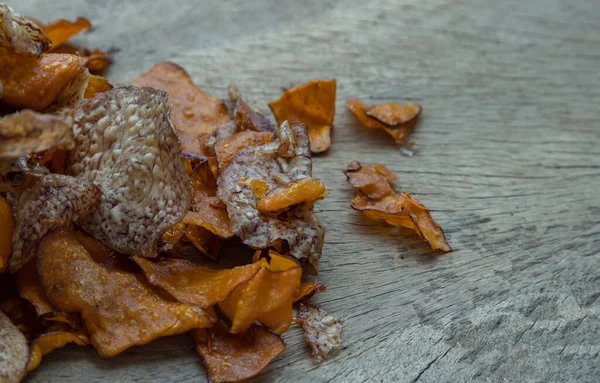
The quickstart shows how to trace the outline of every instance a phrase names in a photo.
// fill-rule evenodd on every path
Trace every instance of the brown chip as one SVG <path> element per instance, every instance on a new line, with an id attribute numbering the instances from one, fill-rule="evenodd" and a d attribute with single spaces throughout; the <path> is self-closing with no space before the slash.
<path id="1" fill-rule="evenodd" d="M 20 382 L 26 373 L 26 369 L 29 359 L 29 350 L 26 338 L 4 313 L 0 310 L 0 382 L 13 383 Z"/>
<path id="2" fill-rule="evenodd" d="M 390 184 L 390 181 L 394 181 L 398 178 L 385 166 L 377 163 L 363 166 L 357 161 L 354 161 L 348 165 L 347 169 L 343 171 L 346 176 L 349 183 L 355 188 L 367 197 L 374 199 L 379 199 L 394 193 L 394 191 Z"/>
<path id="3" fill-rule="evenodd" d="M 106 357 L 114 356 L 132 346 L 145 344 L 159 337 L 180 334 L 194 328 L 209 328 L 215 320 L 214 313 L 209 310 L 205 311 L 199 307 L 178 303 L 161 296 L 146 280 L 142 274 L 134 274 L 118 268 L 108 268 L 103 264 L 98 262 L 95 255 L 87 251 L 76 235 L 68 232 L 56 232 L 44 238 L 40 245 L 38 256 L 38 269 L 40 273 L 40 281 L 52 304 L 63 311 L 80 313 L 90 336 L 90 340 L 101 356 Z M 96 250 L 102 254 L 109 251 L 96 241 Z"/>
<path id="4" fill-rule="evenodd" d="M 84 98 L 88 99 L 92 97 L 97 93 L 104 92 L 114 88 L 104 77 L 94 75 L 90 75 L 87 86 L 84 93 Z"/>
<path id="5" fill-rule="evenodd" d="M 235 106 L 234 113 L 234 120 L 237 132 L 245 131 L 266 132 L 275 133 L 275 127 L 271 125 L 270 120 L 260 113 L 250 105 L 241 99 L 238 99 Z"/>
<path id="6" fill-rule="evenodd" d="M 232 163 L 235 156 L 241 149 L 253 146 L 257 146 L 271 142 L 273 139 L 273 135 L 268 132 L 242 131 L 220 140 L 215 143 L 214 148 L 218 164 L 219 170 L 221 172 L 225 169 Z"/>
<path id="7" fill-rule="evenodd" d="M 233 161 L 218 177 L 218 195 L 226 205 L 234 233 L 240 237 L 245 244 L 257 249 L 272 247 L 280 250 L 285 242 L 289 247 L 289 253 L 302 262 L 307 272 L 316 273 L 323 243 L 325 230 L 313 212 L 312 206 L 301 204 L 280 214 L 263 214 L 257 208 L 258 199 L 254 188 L 249 180 L 258 180 L 267 185 L 270 191 L 297 180 L 310 177 L 312 172 L 312 165 L 308 148 L 308 139 L 305 128 L 300 125 L 292 127 L 285 121 L 278 129 L 278 139 L 264 145 L 246 148 L 238 152 Z"/>
<path id="8" fill-rule="evenodd" d="M 276 101 L 270 102 L 269 105 L 279 125 L 287 120 L 293 123 L 296 121 L 306 124 L 308 128 L 308 134 L 310 141 L 310 149 L 312 153 L 320 153 L 326 151 L 331 145 L 331 131 L 335 113 L 336 80 L 322 80 L 316 79 L 299 86 L 286 90 L 282 97 Z"/>
<path id="9" fill-rule="evenodd" d="M 313 359 L 317 362 L 321 362 L 338 351 L 341 345 L 341 335 L 342 325 L 341 321 L 334 316 L 317 307 L 310 304 L 301 304 L 297 316 L 303 327 L 305 334 L 305 340 L 311 346 Z"/>
<path id="10" fill-rule="evenodd" d="M 51 45 L 51 40 L 39 27 L 16 12 L 10 7 L 5 4 L 0 4 L 0 52 L 4 49 L 8 49 L 16 54 L 30 56 L 38 56 L 49 49 Z"/>
<path id="11" fill-rule="evenodd" d="M 37 184 L 20 196 L 15 213 L 16 221 L 12 243 L 13 252 L 9 262 L 9 271 L 14 273 L 35 255 L 37 244 L 46 234 L 79 220 L 96 207 L 101 194 L 98 188 L 89 182 L 62 175 L 53 174 L 41 177 Z"/>
<path id="12" fill-rule="evenodd" d="M 44 32 L 48 35 L 52 42 L 52 49 L 55 49 L 67 41 L 73 36 L 84 30 L 91 28 L 91 23 L 86 19 L 82 17 L 78 17 L 74 23 L 64 19 L 57 20 L 43 27 Z"/>
<path id="13" fill-rule="evenodd" d="M 151 257 L 156 256 L 157 241 L 165 231 L 183 218 L 190 206 L 189 182 L 182 154 L 169 119 L 169 108 L 166 103 L 167 93 L 147 88 L 124 87 L 106 91 L 84 101 L 75 112 L 74 132 L 78 139 L 75 148 L 69 153 L 67 170 L 70 174 L 81 180 L 89 180 L 103 192 L 98 206 L 86 217 L 79 222 L 81 227 L 112 249 L 123 253 Z"/>
<path id="14" fill-rule="evenodd" d="M 31 153 L 38 153 L 53 148 L 69 150 L 73 148 L 75 141 L 73 133 L 71 128 L 72 120 L 70 116 L 58 116 L 42 114 L 29 110 L 25 110 L 20 112 L 12 114 L 0 119 L 0 160 L 5 159 L 14 159 L 27 156 Z"/>
<path id="15" fill-rule="evenodd" d="M 5 198 L 0 195 L 0 226 L 3 230 L 0 230 L 0 274 L 6 270 L 11 252 L 11 244 L 14 228 L 14 220 L 11 206 L 10 205 Z"/>
<path id="16" fill-rule="evenodd" d="M 217 128 L 226 126 L 230 119 L 226 106 L 222 100 L 209 96 L 196 87 L 189 75 L 183 68 L 173 62 L 158 62 L 149 71 L 143 74 L 131 83 L 132 86 L 141 87 L 150 87 L 164 91 L 169 94 L 168 104 L 171 108 L 171 118 L 184 151 L 199 155 L 203 155 L 198 137 L 203 133 L 213 133 Z"/>

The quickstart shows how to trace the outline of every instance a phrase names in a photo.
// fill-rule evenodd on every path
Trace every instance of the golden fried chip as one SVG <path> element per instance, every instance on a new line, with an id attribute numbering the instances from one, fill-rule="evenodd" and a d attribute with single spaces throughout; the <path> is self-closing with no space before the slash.
<path id="1" fill-rule="evenodd" d="M 422 111 L 422 107 L 417 104 L 397 104 L 392 102 L 376 105 L 370 108 L 360 101 L 355 99 L 347 100 L 346 106 L 363 124 L 365 127 L 373 129 L 383 129 L 393 138 L 398 145 L 403 144 L 412 132 Z"/>
<path id="2" fill-rule="evenodd" d="M 361 211 L 369 218 L 383 220 L 392 225 L 406 227 L 416 231 L 434 250 L 451 251 L 451 247 L 447 243 L 442 230 L 431 217 L 428 210 L 416 200 L 406 193 L 394 192 L 389 184 L 390 180 L 397 179 L 385 165 L 377 164 L 363 166 L 357 161 L 353 161 L 344 172 L 350 182 L 357 190 L 357 196 L 352 200 L 351 205 L 353 209 Z"/>
<path id="3" fill-rule="evenodd" d="M 62 331 L 52 331 L 42 334 L 34 340 L 30 348 L 29 355 L 29 362 L 27 366 L 27 373 L 38 367 L 41 362 L 43 356 L 56 349 L 63 347 L 69 343 L 74 343 L 81 346 L 89 345 L 89 338 L 84 334 L 64 330 Z"/>
<path id="4" fill-rule="evenodd" d="M 285 351 L 286 346 L 281 337 L 258 325 L 253 325 L 241 334 L 231 334 L 222 325 L 206 330 L 194 330 L 190 333 L 196 345 L 197 350 L 203 358 L 210 382 L 214 383 L 229 382 L 238 382 L 253 377 L 262 371 L 272 360 Z"/>
<path id="5" fill-rule="evenodd" d="M 1 310 L 0 312 L 0 382 L 13 383 L 18 383 L 24 377 L 29 358 L 29 354 L 27 340 L 19 330 Z"/>
<path id="6" fill-rule="evenodd" d="M 225 300 L 237 286 L 253 278 L 262 267 L 267 267 L 266 263 L 257 263 L 236 267 L 232 269 L 214 269 L 209 267 L 196 265 L 189 261 L 181 259 L 165 259 L 158 261 L 153 261 L 138 257 L 133 257 L 134 261 L 141 267 L 150 283 L 165 290 L 180 302 L 205 308 L 212 306 Z"/>
<path id="7" fill-rule="evenodd" d="M 327 195 L 327 191 L 322 183 L 311 178 L 305 178 L 294 181 L 279 188 L 273 190 L 258 201 L 257 206 L 258 210 L 262 212 L 276 212 L 287 209 L 292 206 L 304 203 L 310 203 L 322 199 Z"/>
<path id="8" fill-rule="evenodd" d="M 43 27 L 44 32 L 48 35 L 52 42 L 52 50 L 58 47 L 75 35 L 84 30 L 91 28 L 91 23 L 86 19 L 82 17 L 78 17 L 74 22 L 62 19 L 54 21 L 50 24 Z"/>
<path id="9" fill-rule="evenodd" d="M 158 62 L 151 69 L 133 81 L 131 85 L 138 87 L 151 87 L 169 93 L 168 104 L 171 109 L 171 118 L 184 151 L 199 155 L 203 154 L 200 148 L 200 142 L 198 138 L 201 133 L 213 133 L 217 128 L 225 126 L 230 120 L 227 109 L 222 100 L 209 96 L 196 87 L 187 72 L 177 64 L 170 62 Z"/>
<path id="10" fill-rule="evenodd" d="M 242 131 L 220 140 L 215 143 L 214 148 L 220 173 L 232 163 L 235 156 L 240 150 L 252 146 L 259 146 L 270 142 L 274 139 L 270 132 Z"/>
<path id="11" fill-rule="evenodd" d="M 182 220 L 167 230 L 162 236 L 158 244 L 159 248 L 159 252 L 169 251 L 173 250 L 183 237 L 185 233 L 187 226 Z"/>
<path id="12" fill-rule="evenodd" d="M 276 333 L 281 334 L 288 330 L 292 320 L 292 306 L 294 298 L 294 294 L 298 288 L 302 274 L 301 269 L 296 262 L 272 252 L 270 252 L 271 260 L 268 264 L 265 258 L 261 258 L 257 263 L 261 266 L 258 272 L 248 281 L 236 287 L 226 300 L 218 304 L 220 309 L 232 321 L 230 333 L 241 333 L 251 326 L 253 322 L 259 321 Z"/>
<path id="13" fill-rule="evenodd" d="M 225 245 L 226 241 L 216 235 L 204 227 L 191 224 L 186 227 L 185 238 L 198 250 L 203 254 L 217 262 L 219 253 L 223 246 Z"/>
<path id="14" fill-rule="evenodd" d="M 104 77 L 94 75 L 90 75 L 86 89 L 85 88 L 84 98 L 89 98 L 93 97 L 97 93 L 101 93 L 114 88 Z"/>
<path id="15" fill-rule="evenodd" d="M 312 164 L 308 147 L 308 139 L 305 127 L 301 125 L 291 126 L 285 121 L 278 129 L 278 139 L 266 144 L 244 148 L 236 154 L 231 164 L 219 174 L 217 194 L 226 205 L 233 231 L 246 244 L 255 249 L 275 248 L 280 251 L 288 246 L 290 254 L 299 259 L 308 273 L 316 274 L 324 240 L 325 230 L 314 213 L 312 204 L 300 204 L 280 214 L 267 214 L 259 211 L 257 205 L 265 189 L 274 190 L 295 181 L 312 177 Z"/>
<path id="16" fill-rule="evenodd" d="M 111 61 L 111 56 L 107 53 L 97 48 L 91 51 L 85 48 L 82 53 L 82 57 L 84 60 L 84 64 L 86 68 L 88 68 L 91 73 L 99 73 L 103 71 L 107 68 Z"/>
<path id="17" fill-rule="evenodd" d="M 189 179 L 187 175 L 181 150 L 169 119 L 169 109 L 166 103 L 167 94 L 150 88 L 125 87 L 112 89 L 85 100 L 75 111 L 73 129 L 78 139 L 74 150 L 69 152 L 67 169 L 69 173 L 80 180 L 90 180 L 102 191 L 99 204 L 84 218 L 77 222 L 81 227 L 113 250 L 127 254 L 151 257 L 157 256 L 157 242 L 165 231 L 183 218 L 190 207 Z"/>
<path id="18" fill-rule="evenodd" d="M 51 40 L 38 26 L 17 13 L 10 7 L 0 2 L 0 57 L 5 60 L 3 49 L 20 55 L 33 56 L 38 56 L 49 49 L 51 45 Z"/>
<path id="19" fill-rule="evenodd" d="M 300 303 L 308 301 L 315 294 L 326 290 L 326 285 L 316 282 L 304 281 L 299 286 L 297 290 L 294 295 L 294 303 L 300 302 Z"/>
<path id="20" fill-rule="evenodd" d="M 315 361 L 320 362 L 337 352 L 341 345 L 341 337 L 342 323 L 334 316 L 315 306 L 308 304 L 300 304 L 300 308 L 298 314 L 298 318 L 301 323 L 305 333 L 305 339 L 312 349 L 312 356 Z"/>
<path id="21" fill-rule="evenodd" d="M 0 231 L 0 273 L 4 272 L 8 266 L 8 262 L 11 252 L 11 244 L 14 228 L 14 220 L 11 206 L 0 194 L 0 227 L 2 228 Z"/>
<path id="22" fill-rule="evenodd" d="M 282 124 L 286 119 L 291 122 L 296 121 L 302 122 L 308 126 L 308 134 L 310 141 L 310 149 L 312 153 L 320 153 L 326 151 L 331 145 L 331 130 L 335 114 L 336 80 L 323 80 L 315 79 L 304 84 L 287 90 L 279 100 L 268 103 L 276 119 L 278 124 Z"/>
<path id="23" fill-rule="evenodd" d="M 211 311 L 165 299 L 148 283 L 143 275 L 135 274 L 116 268 L 109 269 L 97 262 L 77 238 L 76 234 L 65 232 L 56 232 L 43 239 L 38 252 L 38 267 L 41 283 L 52 304 L 61 310 L 80 313 L 90 336 L 90 340 L 101 356 L 106 357 L 114 356 L 132 346 L 145 344 L 159 337 L 182 333 L 194 328 L 209 328 L 216 319 Z"/>

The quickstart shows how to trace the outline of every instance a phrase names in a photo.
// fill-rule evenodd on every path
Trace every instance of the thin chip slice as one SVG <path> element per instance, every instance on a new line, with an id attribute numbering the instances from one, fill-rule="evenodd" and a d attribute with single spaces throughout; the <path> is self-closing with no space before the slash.
<path id="1" fill-rule="evenodd" d="M 322 292 L 326 290 L 326 285 L 317 282 L 307 281 L 303 281 L 300 285 L 294 295 L 294 303 L 302 303 L 307 301 L 318 292 Z"/>
<path id="2" fill-rule="evenodd" d="M 245 331 L 257 320 L 278 334 L 284 333 L 289 327 L 292 321 L 292 306 L 294 298 L 294 294 L 298 288 L 302 274 L 301 268 L 296 263 L 271 251 L 270 255 L 271 261 L 267 264 L 266 258 L 261 258 L 257 263 L 261 266 L 258 272 L 248 281 L 236 287 L 226 300 L 218 304 L 222 312 L 232 321 L 230 333 L 239 333 Z"/>
<path id="3" fill-rule="evenodd" d="M 210 382 L 214 383 L 229 382 L 239 382 L 250 378 L 260 373 L 272 360 L 285 351 L 286 346 L 281 337 L 258 325 L 253 325 L 241 334 L 230 334 L 223 325 L 206 330 L 193 330 L 190 334 L 194 340 L 197 350 L 203 358 Z"/>
<path id="4" fill-rule="evenodd" d="M 218 261 L 219 254 L 226 242 L 226 241 L 219 237 L 209 230 L 202 226 L 190 224 L 186 227 L 185 238 L 198 250 L 203 254 L 214 261 Z"/>
<path id="5" fill-rule="evenodd" d="M 61 310 L 80 313 L 88 331 L 91 342 L 102 357 L 114 356 L 132 346 L 145 344 L 157 338 L 186 332 L 194 328 L 211 327 L 216 318 L 211 310 L 204 310 L 197 306 L 186 305 L 164 298 L 148 283 L 143 275 L 135 274 L 116 268 L 106 268 L 102 263 L 98 263 L 72 232 L 56 232 L 43 239 L 38 252 L 38 269 L 40 273 L 40 281 L 52 304 Z M 97 242 L 97 248 L 101 251 L 102 245 Z"/>
<path id="6" fill-rule="evenodd" d="M 8 115 L 0 120 L 0 159 L 14 159 L 27 156 L 31 153 L 38 153 L 52 148 L 69 150 L 73 148 L 75 143 L 75 139 L 71 128 L 72 120 L 71 116 L 58 116 L 42 114 L 29 110 L 25 110 L 20 112 Z"/>
<path id="7" fill-rule="evenodd" d="M 11 244 L 14 228 L 14 220 L 11 206 L 10 205 L 5 198 L 0 195 L 0 227 L 2 228 L 0 231 L 0 274 L 6 270 L 11 252 Z"/>
<path id="8" fill-rule="evenodd" d="M 66 227 L 72 223 L 79 220 L 92 210 L 98 204 L 101 194 L 100 190 L 91 183 L 84 180 L 78 180 L 72 177 L 55 174 L 42 176 L 36 185 L 22 194 L 19 199 L 15 214 L 16 221 L 12 243 L 12 255 L 9 261 L 9 271 L 13 273 L 17 271 L 34 256 L 39 241 L 47 234 L 62 227 Z"/>
<path id="9" fill-rule="evenodd" d="M 412 132 L 422 111 L 421 105 L 411 103 L 405 104 L 399 104 L 391 102 L 376 105 L 370 108 L 360 101 L 355 99 L 347 100 L 346 106 L 363 124 L 365 127 L 373 129 L 384 129 L 389 135 L 393 137 L 397 145 L 404 144 Z"/>
<path id="10" fill-rule="evenodd" d="M 434 221 L 425 207 L 407 193 L 394 192 L 388 181 L 397 179 L 386 166 L 379 164 L 374 164 L 363 166 L 357 161 L 353 161 L 344 172 L 350 182 L 357 190 L 357 196 L 352 200 L 351 205 L 353 209 L 361 211 L 369 218 L 383 220 L 392 225 L 406 227 L 416 231 L 434 250 L 451 251 L 442 230 Z"/>
<path id="11" fill-rule="evenodd" d="M 217 128 L 225 126 L 230 120 L 226 106 L 222 100 L 209 96 L 196 87 L 189 75 L 183 68 L 173 62 L 158 62 L 148 71 L 133 81 L 131 85 L 138 87 L 150 87 L 164 91 L 169 94 L 168 103 L 171 109 L 171 118 L 184 151 L 199 155 L 203 154 L 200 147 L 199 135 L 203 133 L 213 133 Z"/>
<path id="12" fill-rule="evenodd" d="M 169 119 L 169 109 L 166 103 L 167 93 L 147 88 L 124 87 L 106 91 L 84 101 L 75 112 L 73 131 L 78 138 L 75 149 L 69 152 L 67 169 L 70 174 L 79 179 L 92 181 L 103 192 L 99 205 L 79 223 L 83 229 L 112 249 L 122 253 L 150 257 L 157 256 L 157 242 L 165 231 L 183 218 L 190 207 L 189 182 L 181 150 Z"/>
<path id="13" fill-rule="evenodd" d="M 308 134 L 310 141 L 310 149 L 312 153 L 320 153 L 326 151 L 331 145 L 331 130 L 335 114 L 336 80 L 324 80 L 314 79 L 300 86 L 288 89 L 277 101 L 270 102 L 269 105 L 276 119 L 278 124 L 282 124 L 285 120 L 296 121 L 306 124 L 308 128 Z"/>
<path id="14" fill-rule="evenodd" d="M 341 346 L 341 335 L 342 325 L 341 321 L 334 316 L 315 306 L 308 304 L 301 304 L 297 316 L 303 327 L 305 334 L 305 339 L 311 347 L 313 359 L 319 363 L 337 352 Z"/>
<path id="15" fill-rule="evenodd" d="M 220 140 L 215 143 L 214 148 L 220 173 L 232 163 L 235 156 L 241 149 L 253 146 L 259 146 L 271 142 L 273 139 L 273 135 L 269 132 L 243 131 Z"/>
<path id="16" fill-rule="evenodd" d="M 52 49 L 55 49 L 67 41 L 73 36 L 84 30 L 91 28 L 91 23 L 86 19 L 82 17 L 78 17 L 76 21 L 72 22 L 63 19 L 57 20 L 48 25 L 43 28 L 44 32 L 48 35 L 52 42 Z"/>
<path id="17" fill-rule="evenodd" d="M 38 26 L 17 13 L 10 7 L 5 4 L 0 3 L 0 52 L 5 49 L 20 55 L 37 56 L 51 48 L 51 40 Z"/>
<path id="18" fill-rule="evenodd" d="M 78 72 L 62 89 L 56 96 L 49 106 L 44 109 L 44 113 L 52 113 L 56 114 L 71 113 L 74 108 L 84 99 L 85 91 L 86 90 L 90 75 L 89 70 L 83 66 L 81 66 Z"/>
<path id="19" fill-rule="evenodd" d="M 159 252 L 164 252 L 173 250 L 184 236 L 187 225 L 182 221 L 180 221 L 167 230 L 162 236 L 158 244 L 159 248 Z"/>
<path id="20" fill-rule="evenodd" d="M 243 100 L 242 99 L 238 99 L 235 106 L 234 113 L 234 120 L 237 132 L 245 131 L 268 132 L 275 133 L 275 129 L 271 124 L 269 119 L 264 116 L 259 112 Z"/>
<path id="21" fill-rule="evenodd" d="M 104 77 L 94 75 L 90 75 L 87 86 L 84 93 L 84 98 L 89 98 L 93 97 L 97 93 L 101 93 L 114 88 Z"/>
<path id="22" fill-rule="evenodd" d="M 19 330 L 1 310 L 0 312 L 0 382 L 13 383 L 19 383 L 24 376 L 29 359 L 29 352 L 27 340 Z"/>
<path id="23" fill-rule="evenodd" d="M 83 49 L 81 56 L 84 60 L 84 66 L 89 69 L 90 72 L 95 74 L 103 72 L 107 68 L 111 62 L 111 57 L 109 53 L 105 52 L 97 48 L 93 50 Z"/>
<path id="24" fill-rule="evenodd" d="M 327 191 L 324 186 L 318 181 L 311 178 L 304 178 L 292 182 L 270 192 L 258 201 L 257 207 L 260 212 L 276 212 L 281 211 L 293 206 L 304 203 L 310 203 L 322 199 L 327 195 Z"/>
<path id="25" fill-rule="evenodd" d="M 30 348 L 29 357 L 29 361 L 27 367 L 27 373 L 38 367 L 41 362 L 43 356 L 51 352 L 52 351 L 62 347 L 69 343 L 74 343 L 81 346 L 89 345 L 89 340 L 85 334 L 78 333 L 70 331 L 65 330 L 61 331 L 53 331 L 47 332 L 41 335 L 34 340 Z"/>
<path id="26" fill-rule="evenodd" d="M 134 257 L 134 261 L 141 267 L 150 283 L 165 290 L 180 302 L 205 308 L 212 306 L 225 300 L 237 286 L 253 278 L 260 269 L 267 265 L 259 263 L 236 267 L 232 269 L 214 269 L 209 267 L 196 265 L 189 261 L 181 259 L 166 259 L 158 261 L 153 261 L 138 257 Z"/>

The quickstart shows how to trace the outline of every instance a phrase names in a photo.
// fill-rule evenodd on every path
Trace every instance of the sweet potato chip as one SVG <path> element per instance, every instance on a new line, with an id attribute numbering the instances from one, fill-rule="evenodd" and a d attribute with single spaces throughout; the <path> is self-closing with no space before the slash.
<path id="1" fill-rule="evenodd" d="M 193 225 L 191 224 L 186 227 L 185 236 L 188 241 L 198 250 L 203 254 L 214 261 L 218 260 L 219 253 L 223 246 L 225 245 L 226 241 L 216 235 L 209 230 L 201 226 Z"/>
<path id="2" fill-rule="evenodd" d="M 248 147 L 239 151 L 229 166 L 221 171 L 218 180 L 218 195 L 226 205 L 233 231 L 246 244 L 256 249 L 264 249 L 270 247 L 280 250 L 288 246 L 290 254 L 300 260 L 308 273 L 316 273 L 323 243 L 325 230 L 314 214 L 311 204 L 301 204 L 279 214 L 268 214 L 258 211 L 257 204 L 261 193 L 257 193 L 257 185 L 265 184 L 270 191 L 301 179 L 310 178 L 312 171 L 312 165 L 308 148 L 308 139 L 305 128 L 300 125 L 292 127 L 285 121 L 278 129 L 278 139 L 264 145 Z"/>
<path id="3" fill-rule="evenodd" d="M 315 294 L 326 290 L 326 285 L 317 282 L 307 281 L 303 281 L 299 286 L 297 290 L 294 294 L 294 301 L 295 303 L 299 302 L 300 303 L 308 301 Z"/>
<path id="4" fill-rule="evenodd" d="M 281 337 L 258 325 L 253 325 L 241 334 L 231 334 L 222 326 L 216 326 L 207 330 L 194 330 L 189 333 L 194 340 L 197 350 L 203 358 L 210 382 L 214 383 L 229 382 L 238 382 L 252 377 L 260 373 L 272 360 L 285 351 L 286 346 Z"/>
<path id="5" fill-rule="evenodd" d="M 101 73 L 107 68 L 111 61 L 111 56 L 107 53 L 97 48 L 93 50 L 84 49 L 81 56 L 84 60 L 84 64 L 86 68 L 88 68 L 91 73 Z"/>
<path id="6" fill-rule="evenodd" d="M 80 313 L 90 336 L 90 340 L 101 356 L 106 357 L 114 356 L 132 346 L 145 344 L 159 337 L 182 333 L 194 328 L 209 328 L 215 320 L 214 313 L 209 310 L 205 311 L 199 307 L 179 303 L 164 298 L 148 283 L 143 275 L 135 274 L 116 268 L 109 269 L 96 261 L 91 253 L 86 250 L 75 234 L 66 232 L 56 232 L 43 239 L 38 252 L 38 269 L 40 273 L 40 281 L 52 304 L 63 311 Z"/>
<path id="7" fill-rule="evenodd" d="M 30 348 L 29 357 L 29 361 L 27 367 L 27 373 L 38 367 L 41 362 L 43 356 L 56 349 L 63 347 L 69 343 L 74 343 L 81 346 L 89 345 L 89 339 L 85 334 L 73 332 L 65 330 L 55 330 L 42 334 L 34 340 Z"/>
<path id="8" fill-rule="evenodd" d="M 0 382 L 13 383 L 20 382 L 26 373 L 26 369 L 29 359 L 29 352 L 26 338 L 4 313 L 0 310 Z"/>
<path id="9" fill-rule="evenodd" d="M 101 193 L 92 183 L 67 176 L 54 174 L 41 177 L 36 185 L 21 194 L 15 213 L 16 221 L 12 243 L 12 255 L 9 261 L 9 272 L 16 272 L 35 255 L 37 244 L 46 234 L 77 221 L 91 211 L 99 201 Z"/>
<path id="10" fill-rule="evenodd" d="M 44 331 L 44 326 L 38 319 L 35 309 L 28 301 L 19 297 L 13 297 L 0 302 L 0 311 L 4 313 L 25 337 L 29 343 L 40 334 Z"/>
<path id="11" fill-rule="evenodd" d="M 38 26 L 17 13 L 10 7 L 5 4 L 0 3 L 0 56 L 5 60 L 3 49 L 20 55 L 31 56 L 38 56 L 49 49 L 51 45 L 51 40 Z"/>
<path id="12" fill-rule="evenodd" d="M 323 80 L 315 79 L 304 84 L 287 90 L 279 100 L 268 103 L 276 119 L 278 124 L 282 124 L 285 120 L 302 122 L 308 126 L 308 134 L 310 141 L 310 149 L 312 153 L 320 153 L 326 151 L 331 145 L 331 131 L 335 113 L 336 80 Z"/>
<path id="13" fill-rule="evenodd" d="M 52 42 L 52 49 L 55 49 L 67 41 L 73 36 L 84 30 L 91 28 L 91 23 L 86 19 L 82 17 L 78 17 L 76 21 L 72 22 L 63 19 L 57 20 L 48 25 L 43 28 L 44 32 L 48 35 Z"/>
<path id="14" fill-rule="evenodd" d="M 189 179 L 186 172 L 182 154 L 169 119 L 169 109 L 166 103 L 167 94 L 153 89 L 145 88 L 126 87 L 109 90 L 84 101 L 75 112 L 75 123 L 73 129 L 78 138 L 75 149 L 69 152 L 67 167 L 69 173 L 80 180 L 90 180 L 103 192 L 99 204 L 83 219 L 78 222 L 83 229 L 112 249 L 122 253 L 151 257 L 156 256 L 157 242 L 165 231 L 183 218 L 190 206 Z"/>
<path id="15" fill-rule="evenodd" d="M 217 128 L 225 126 L 230 120 L 227 109 L 222 100 L 209 96 L 196 87 L 187 72 L 177 64 L 170 62 L 158 62 L 149 71 L 143 74 L 130 84 L 137 87 L 150 87 L 164 91 L 169 94 L 168 103 L 171 109 L 171 119 L 175 128 L 183 150 L 195 154 L 202 155 L 198 138 L 201 133 L 213 133 Z"/>
<path id="16" fill-rule="evenodd" d="M 8 266 L 8 262 L 11 252 L 11 244 L 14 228 L 14 220 L 11 205 L 0 195 L 0 227 L 2 228 L 0 231 L 0 273 L 4 272 Z"/>
<path id="17" fill-rule="evenodd" d="M 420 105 L 411 103 L 405 104 L 399 104 L 391 102 L 376 105 L 370 108 L 360 101 L 355 99 L 347 100 L 346 107 L 362 122 L 365 127 L 373 129 L 383 129 L 393 138 L 398 145 L 403 144 L 412 132 L 421 113 L 422 109 Z"/>
<path id="18" fill-rule="evenodd" d="M 93 97 L 97 93 L 101 93 L 114 88 L 104 77 L 94 75 L 90 75 L 86 89 L 85 88 L 84 98 L 89 98 Z"/>
<path id="19" fill-rule="evenodd" d="M 276 212 L 284 210 L 292 206 L 304 203 L 309 203 L 323 198 L 327 195 L 327 191 L 322 183 L 311 178 L 305 178 L 294 181 L 279 188 L 273 190 L 258 201 L 257 207 L 260 212 Z"/>
<path id="20" fill-rule="evenodd" d="M 395 178 L 388 168 L 380 164 L 374 164 L 362 167 L 359 162 L 353 161 L 344 172 L 350 182 L 357 190 L 357 196 L 352 200 L 351 205 L 353 209 L 361 211 L 369 218 L 383 220 L 392 225 L 406 227 L 416 231 L 434 250 L 451 251 L 442 230 L 431 217 L 427 209 L 407 193 L 394 192 L 388 182 Z"/>
<path id="21" fill-rule="evenodd" d="M 272 134 L 268 132 L 242 131 L 220 140 L 215 143 L 214 148 L 219 169 L 221 172 L 225 169 L 232 163 L 235 156 L 240 150 L 252 146 L 259 146 L 271 142 L 273 138 Z"/>
<path id="22" fill-rule="evenodd" d="M 315 306 L 308 304 L 301 304 L 297 316 L 301 323 L 305 333 L 305 339 L 312 349 L 312 356 L 315 361 L 321 362 L 338 351 L 341 345 L 341 337 L 342 323 L 334 316 Z"/>
<path id="23" fill-rule="evenodd" d="M 271 252 L 271 260 L 269 264 L 263 257 L 256 263 L 260 265 L 259 271 L 248 281 L 236 287 L 226 300 L 218 304 L 220 309 L 232 322 L 230 332 L 235 333 L 243 332 L 251 326 L 253 322 L 259 321 L 276 333 L 281 334 L 288 330 L 292 320 L 292 306 L 295 293 L 299 286 L 302 273 L 301 269 L 296 262 Z"/>
<path id="24" fill-rule="evenodd" d="M 180 302 L 205 308 L 212 306 L 225 300 L 236 287 L 254 277 L 259 270 L 268 265 L 261 263 L 257 263 L 236 267 L 232 269 L 214 269 L 209 267 L 197 265 L 189 261 L 181 259 L 165 259 L 158 261 L 153 261 L 138 257 L 134 257 L 134 261 L 141 267 L 150 283 L 165 290 Z"/>
<path id="25" fill-rule="evenodd" d="M 162 236 L 158 243 L 159 247 L 159 252 L 161 252 L 173 250 L 183 237 L 187 226 L 182 220 L 167 230 Z"/>
<path id="26" fill-rule="evenodd" d="M 234 113 L 234 121 L 237 132 L 245 131 L 266 132 L 275 133 L 275 129 L 271 124 L 269 119 L 264 116 L 246 102 L 241 99 L 238 99 L 235 106 Z"/>

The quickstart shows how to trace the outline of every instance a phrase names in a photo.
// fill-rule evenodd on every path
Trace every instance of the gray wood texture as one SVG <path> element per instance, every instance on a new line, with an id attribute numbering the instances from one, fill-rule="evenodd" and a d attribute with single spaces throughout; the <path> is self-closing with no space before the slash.
<path id="1" fill-rule="evenodd" d="M 329 287 L 315 301 L 344 320 L 342 353 L 320 365 L 313 364 L 298 328 L 284 336 L 289 349 L 260 376 L 263 381 L 292 382 L 598 381 L 600 377 L 600 127 L 598 122 L 600 98 L 600 4 L 594 0 L 503 1 L 483 0 L 383 0 L 235 1 L 8 0 L 18 11 L 45 21 L 83 15 L 96 27 L 75 40 L 83 45 L 115 50 L 114 62 L 106 75 L 116 85 L 126 84 L 159 60 L 171 60 L 185 67 L 199 86 L 212 95 L 225 98 L 227 84 L 236 82 L 248 99 L 268 112 L 267 102 L 280 97 L 282 87 L 316 78 L 337 78 L 338 89 L 333 148 L 314 160 L 315 176 L 326 184 L 330 194 L 316 209 L 328 229 L 319 279 Z M 41 367 L 27 378 L 29 382 L 103 381 L 186 382 L 206 381 L 205 373 L 188 337 L 178 336 L 137 347 L 113 359 L 104 361 L 90 349 L 70 346 L 46 356 Z M 432 210 L 433 217 L 444 228 L 454 253 L 433 256 L 424 243 L 410 232 L 369 222 L 348 206 L 354 193 L 340 171 L 353 159 L 387 164 L 399 176 L 398 189 L 410 192 Z M 417 144 L 414 158 L 404 157 L 383 132 L 366 131 L 343 106 L 348 98 L 362 98 L 366 103 L 412 100 L 424 105 L 422 119 L 410 140 Z"/>

